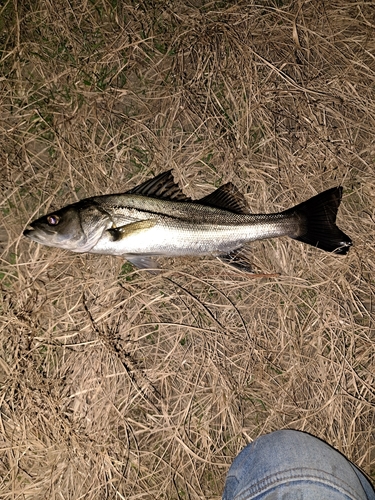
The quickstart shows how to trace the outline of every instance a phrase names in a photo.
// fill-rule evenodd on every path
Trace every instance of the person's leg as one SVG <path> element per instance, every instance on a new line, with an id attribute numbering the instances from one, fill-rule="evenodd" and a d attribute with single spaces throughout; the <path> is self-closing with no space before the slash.
<path id="1" fill-rule="evenodd" d="M 309 434 L 293 430 L 281 430 L 260 437 L 243 449 L 233 462 L 227 476 L 223 496 L 223 500 L 365 500 L 375 500 L 375 491 L 363 473 L 339 452 L 323 441 Z"/>

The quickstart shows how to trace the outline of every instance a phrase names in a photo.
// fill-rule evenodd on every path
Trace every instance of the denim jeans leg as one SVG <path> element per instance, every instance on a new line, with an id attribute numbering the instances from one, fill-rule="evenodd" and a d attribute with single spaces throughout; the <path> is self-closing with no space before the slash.
<path id="1" fill-rule="evenodd" d="M 323 441 L 309 434 L 300 431 L 290 430 L 280 430 L 260 437 L 244 448 L 232 463 L 227 476 L 222 500 L 375 500 L 375 491 L 366 476 L 342 454 Z"/>

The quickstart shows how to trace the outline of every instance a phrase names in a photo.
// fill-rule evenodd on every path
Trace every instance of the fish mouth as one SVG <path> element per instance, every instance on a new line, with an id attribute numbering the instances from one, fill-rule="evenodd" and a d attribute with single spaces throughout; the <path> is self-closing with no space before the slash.
<path id="1" fill-rule="evenodd" d="M 41 228 L 37 227 L 32 226 L 34 225 L 29 224 L 25 229 L 22 234 L 27 237 L 31 237 L 31 235 L 36 236 L 34 235 L 39 235 L 43 234 L 48 235 L 54 235 L 56 231 L 50 230 L 46 227 Z"/>
<path id="2" fill-rule="evenodd" d="M 36 230 L 35 229 L 33 226 L 29 225 L 28 225 L 23 232 L 23 235 L 27 237 L 31 233 Z"/>
<path id="3" fill-rule="evenodd" d="M 28 225 L 23 232 L 23 235 L 29 239 L 36 242 L 44 244 L 48 244 L 46 243 L 54 234 L 55 233 L 49 231 L 44 228 L 41 230 L 38 228 L 33 227 L 32 225 Z"/>

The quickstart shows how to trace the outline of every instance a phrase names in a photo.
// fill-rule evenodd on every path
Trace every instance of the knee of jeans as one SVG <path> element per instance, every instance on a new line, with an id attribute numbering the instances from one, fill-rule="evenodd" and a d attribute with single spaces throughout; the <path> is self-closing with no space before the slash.
<path id="1" fill-rule="evenodd" d="M 226 479 L 224 491 L 222 496 L 222 500 L 226 500 L 233 499 L 236 493 L 238 486 L 238 481 L 235 476 L 230 476 L 226 478 Z"/>

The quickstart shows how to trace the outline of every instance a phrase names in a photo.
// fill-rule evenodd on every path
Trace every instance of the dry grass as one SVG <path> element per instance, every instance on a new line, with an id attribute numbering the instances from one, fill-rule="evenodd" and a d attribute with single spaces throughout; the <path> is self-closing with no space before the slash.
<path id="1" fill-rule="evenodd" d="M 1 67 L 1 286 L 0 375 L 1 379 L 0 499 L 175 499 L 220 498 L 228 465 L 245 444 L 263 433 L 286 427 L 306 430 L 330 442 L 375 478 L 374 410 L 375 396 L 374 274 L 375 160 L 375 70 L 374 7 L 371 2 L 351 1 L 286 2 L 282 0 L 251 2 L 141 2 L 10 0 L 2 4 L 0 16 Z M 23 227 L 38 214 L 90 195 L 126 190 L 149 177 L 171 167 L 188 194 L 198 198 L 224 182 L 232 181 L 245 193 L 254 212 L 281 210 L 339 183 L 346 189 L 338 221 L 356 244 L 344 259 L 285 239 L 255 243 L 252 248 L 253 261 L 260 273 L 280 273 L 280 277 L 250 279 L 211 259 L 165 261 L 165 274 L 132 273 L 119 259 L 104 256 L 78 255 L 39 246 L 20 237 Z"/>

